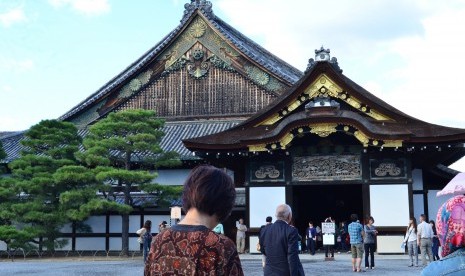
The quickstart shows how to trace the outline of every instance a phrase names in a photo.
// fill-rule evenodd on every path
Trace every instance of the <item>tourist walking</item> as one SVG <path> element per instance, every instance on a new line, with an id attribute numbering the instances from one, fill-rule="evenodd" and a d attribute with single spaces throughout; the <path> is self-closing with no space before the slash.
<path id="1" fill-rule="evenodd" d="M 236 237 L 236 241 L 237 251 L 241 254 L 245 253 L 245 241 L 247 228 L 245 224 L 244 225 L 244 221 L 241 217 L 236 223 L 237 232 Z"/>
<path id="2" fill-rule="evenodd" d="M 450 199 L 439 208 L 436 221 L 437 225 L 436 227 L 439 240 L 442 247 L 442 259 L 438 261 L 432 262 L 422 271 L 422 276 L 435 276 L 439 275 L 458 276 L 465 275 L 465 241 L 463 237 L 465 236 L 465 210 L 465 196 L 459 195 Z"/>
<path id="3" fill-rule="evenodd" d="M 375 265 L 374 260 L 374 254 L 376 243 L 376 236 L 378 232 L 373 224 L 374 223 L 374 219 L 371 215 L 367 221 L 364 227 L 365 236 L 364 237 L 365 262 L 365 268 L 368 269 L 374 269 Z M 369 256 L 370 258 L 370 263 L 369 260 Z"/>
<path id="4" fill-rule="evenodd" d="M 142 243 L 143 247 L 143 254 L 144 264 L 147 260 L 147 257 L 150 250 L 150 247 L 152 240 L 151 228 L 152 224 L 151 220 L 146 220 L 143 227 L 135 232 L 139 235 L 139 242 Z"/>
<path id="5" fill-rule="evenodd" d="M 271 224 L 272 224 L 272 218 L 273 217 L 270 216 L 266 217 L 266 223 L 260 227 L 259 234 L 259 243 L 256 250 L 261 251 L 260 245 L 260 241 L 262 237 L 263 229 L 267 226 Z M 266 262 L 266 257 L 263 253 L 262 255 L 262 266 L 264 269 Z"/>
<path id="6" fill-rule="evenodd" d="M 296 276 L 305 275 L 298 254 L 298 243 L 299 237 L 298 230 L 289 224 L 292 219 L 292 211 L 290 206 L 285 204 L 277 206 L 276 213 L 276 221 L 263 229 L 260 240 L 261 244 L 260 245 L 262 253 L 266 255 L 266 262 L 264 271 L 264 275 L 271 276 Z"/>
<path id="7" fill-rule="evenodd" d="M 417 243 L 420 248 L 422 259 L 422 266 L 427 266 L 426 255 L 428 255 L 429 262 L 433 262 L 432 249 L 432 245 L 433 231 L 430 224 L 426 222 L 426 217 L 424 214 L 420 214 L 420 223 L 417 228 L 418 233 L 417 234 Z"/>
<path id="8" fill-rule="evenodd" d="M 440 260 L 439 254 L 439 245 L 440 247 L 439 239 L 437 233 L 435 222 L 432 220 L 430 220 L 429 224 L 431 225 L 433 232 L 432 244 L 432 248 L 433 260 L 435 261 Z"/>
<path id="9" fill-rule="evenodd" d="M 361 260 L 363 256 L 363 237 L 364 233 L 363 230 L 363 226 L 359 223 L 357 214 L 351 214 L 351 222 L 348 226 L 348 232 L 350 236 L 350 240 L 352 259 L 352 268 L 353 272 L 361 272 Z"/>
<path id="10" fill-rule="evenodd" d="M 314 255 L 315 253 L 315 249 L 316 237 L 317 233 L 312 221 L 310 221 L 309 224 L 309 226 L 306 230 L 306 244 L 309 254 Z"/>
<path id="11" fill-rule="evenodd" d="M 229 238 L 211 231 L 220 221 L 224 221 L 230 214 L 234 205 L 236 193 L 233 180 L 223 171 L 212 166 L 202 165 L 192 170 L 185 183 L 182 196 L 183 208 L 187 213 L 179 224 L 173 226 L 154 238 L 144 271 L 144 276 L 161 275 L 223 275 L 242 276 L 243 273 L 239 257 L 234 244 Z"/>
<path id="12" fill-rule="evenodd" d="M 415 259 L 415 267 L 418 267 L 418 254 L 417 233 L 417 223 L 415 217 L 412 217 L 409 222 L 409 224 L 407 228 L 404 240 L 404 245 L 405 243 L 407 247 L 410 260 L 410 264 L 409 267 L 413 267 L 414 265 L 414 257 Z"/>

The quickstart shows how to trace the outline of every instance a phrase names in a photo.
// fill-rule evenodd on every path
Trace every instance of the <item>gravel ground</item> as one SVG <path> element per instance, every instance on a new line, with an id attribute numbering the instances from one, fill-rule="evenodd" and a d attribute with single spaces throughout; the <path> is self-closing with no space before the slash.
<path id="1" fill-rule="evenodd" d="M 53 276 L 64 275 L 74 276 L 87 275 L 143 275 L 143 270 L 142 259 L 138 257 L 134 259 L 108 258 L 97 258 L 84 257 L 80 258 L 31 259 L 23 260 L 18 259 L 14 261 L 2 259 L 0 261 L 0 275 L 32 275 L 36 276 L 47 275 Z M 324 261 L 324 257 L 321 253 L 314 256 L 303 254 L 300 256 L 306 275 L 322 275 L 326 276 L 335 275 L 354 275 L 351 271 L 350 255 L 346 254 L 340 254 L 336 255 L 335 261 Z M 415 268 L 407 267 L 408 261 L 407 256 L 403 255 L 385 255 L 381 256 L 375 256 L 375 261 L 376 265 L 375 269 L 366 271 L 363 275 L 389 275 L 393 276 L 414 275 L 420 275 L 421 271 L 421 267 Z M 261 255 L 241 255 L 244 274 L 248 276 L 263 275 L 261 265 Z"/>

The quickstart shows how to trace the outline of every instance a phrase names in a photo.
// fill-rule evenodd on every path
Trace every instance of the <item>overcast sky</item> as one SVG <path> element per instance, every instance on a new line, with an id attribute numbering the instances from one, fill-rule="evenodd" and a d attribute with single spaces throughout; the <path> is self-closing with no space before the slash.
<path id="1" fill-rule="evenodd" d="M 408 114 L 428 122 L 465 129 L 465 112 L 461 111 L 465 102 L 464 72 L 465 56 L 465 1 L 389 0 L 368 1 L 356 0 L 319 1 L 307 0 L 212 0 L 215 14 L 281 58 L 303 71 L 309 58 L 314 57 L 314 50 L 322 45 L 331 50 L 331 55 L 337 57 L 344 74 L 382 99 Z M 20 1 L 0 1 L 0 131 L 24 130 L 43 119 L 58 118 L 127 67 L 179 24 L 187 0 L 52 0 Z M 465 171 L 465 161 L 456 168 Z"/>

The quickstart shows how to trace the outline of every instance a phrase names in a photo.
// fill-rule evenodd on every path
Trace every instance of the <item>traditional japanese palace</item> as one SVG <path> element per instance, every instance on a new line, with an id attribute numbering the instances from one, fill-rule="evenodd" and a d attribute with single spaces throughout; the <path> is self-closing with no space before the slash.
<path id="1" fill-rule="evenodd" d="M 318 224 L 330 215 L 338 222 L 347 220 L 351 213 L 374 216 L 379 230 L 378 251 L 382 253 L 398 252 L 403 233 L 410 217 L 424 213 L 433 217 L 443 200 L 435 195 L 457 172 L 447 167 L 464 156 L 465 130 L 430 124 L 403 113 L 373 95 L 342 74 L 336 58 L 331 58 L 329 50 L 322 48 L 315 51 L 315 59 L 310 59 L 305 74 L 266 50 L 214 15 L 211 2 L 203 0 L 194 0 L 185 5 L 184 14 L 179 25 L 156 45 L 108 83 L 63 115 L 60 119 L 75 123 L 83 136 L 87 133 L 86 128 L 111 112 L 139 108 L 154 110 L 167 121 L 162 146 L 165 151 L 175 150 L 180 154 L 184 166 L 176 169 L 160 169 L 156 182 L 168 185 L 181 185 L 192 167 L 198 164 L 207 162 L 226 169 L 235 180 L 238 194 L 236 206 L 230 219 L 224 223 L 227 235 L 233 237 L 235 233 L 234 221 L 243 216 L 250 227 L 250 244 L 255 245 L 256 232 L 267 216 L 273 215 L 277 204 L 285 202 L 293 207 L 295 225 L 302 234 L 310 219 Z M 80 234 L 74 229 L 64 229 L 65 237 L 71 241 L 65 250 L 121 250 L 121 217 L 109 213 L 105 216 L 95 216 L 86 221 L 93 227 L 93 233 Z M 147 195 L 137 194 L 135 198 L 136 205 L 130 221 L 130 232 L 134 234 L 145 219 L 151 219 L 155 225 L 164 220 L 169 221 L 169 210 L 155 207 L 145 208 L 141 206 Z M 8 158 L 0 162 L 6 164 L 18 157 L 24 132 L 0 134 Z M 139 250 L 135 233 L 130 241 L 131 250 Z"/>

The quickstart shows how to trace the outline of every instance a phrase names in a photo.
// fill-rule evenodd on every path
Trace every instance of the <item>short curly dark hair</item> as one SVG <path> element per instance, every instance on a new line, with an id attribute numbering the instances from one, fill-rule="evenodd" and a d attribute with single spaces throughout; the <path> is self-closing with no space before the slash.
<path id="1" fill-rule="evenodd" d="M 183 200 L 183 208 L 186 213 L 190 208 L 195 208 L 199 211 L 209 215 L 216 215 L 220 222 L 229 217 L 235 202 L 236 193 L 233 181 L 225 172 L 211 165 L 202 165 L 193 169 L 190 173 L 184 185 L 182 200 Z"/>

